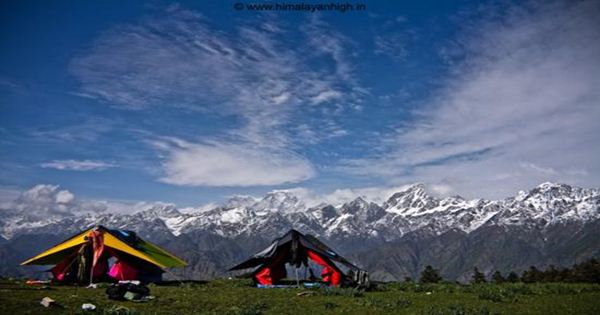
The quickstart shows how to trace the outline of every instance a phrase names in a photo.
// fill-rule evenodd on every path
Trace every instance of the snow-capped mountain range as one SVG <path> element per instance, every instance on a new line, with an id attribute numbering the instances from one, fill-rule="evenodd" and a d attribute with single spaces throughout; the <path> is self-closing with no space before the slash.
<path id="1" fill-rule="evenodd" d="M 261 199 L 245 196 L 235 196 L 222 205 L 209 210 L 182 213 L 172 204 L 154 204 L 145 209 L 132 214 L 98 213 L 61 213 L 43 217 L 32 215 L 28 209 L 0 212 L 0 235 L 6 239 L 33 232 L 62 233 L 73 233 L 95 224 L 102 224 L 110 227 L 135 230 L 146 236 L 174 236 L 197 231 L 209 232 L 227 238 L 259 234 L 275 236 L 292 227 L 299 230 L 329 239 L 358 238 L 391 241 L 413 231 L 424 230 L 434 234 L 440 234 L 450 230 L 458 230 L 469 233 L 488 225 L 506 226 L 517 225 L 526 228 L 543 228 L 557 223 L 594 221 L 600 217 L 600 190 L 578 188 L 563 184 L 544 183 L 528 192 L 520 192 L 517 196 L 501 200 L 486 200 L 482 199 L 466 200 L 460 197 L 437 198 L 428 194 L 423 184 L 411 185 L 389 197 L 383 204 L 377 204 L 359 196 L 353 201 L 339 205 L 322 205 L 309 207 L 291 192 L 277 191 L 269 193 Z"/>
<path id="2" fill-rule="evenodd" d="M 531 190 L 503 200 L 465 199 L 459 197 L 437 198 L 429 194 L 423 184 L 407 186 L 380 203 L 370 202 L 364 196 L 339 205 L 321 204 L 313 207 L 290 191 L 274 191 L 259 199 L 246 196 L 236 196 L 219 206 L 194 209 L 178 209 L 175 205 L 160 203 L 135 205 L 131 214 L 108 213 L 102 204 L 78 201 L 72 194 L 50 185 L 39 185 L 22 194 L 15 202 L 0 205 L 0 275 L 40 276 L 34 269 L 18 266 L 21 261 L 81 230 L 99 224 L 112 228 L 129 229 L 177 254 L 189 263 L 188 267 L 173 271 L 184 279 L 208 279 L 227 275 L 227 269 L 267 245 L 274 238 L 292 228 L 317 236 L 370 273 L 374 280 L 400 280 L 407 276 L 415 278 L 426 264 L 436 266 L 447 279 L 467 281 L 474 265 L 489 275 L 495 270 L 520 272 L 532 265 L 552 264 L 566 266 L 593 257 L 600 257 L 600 190 L 578 188 L 563 184 L 544 183 Z"/>

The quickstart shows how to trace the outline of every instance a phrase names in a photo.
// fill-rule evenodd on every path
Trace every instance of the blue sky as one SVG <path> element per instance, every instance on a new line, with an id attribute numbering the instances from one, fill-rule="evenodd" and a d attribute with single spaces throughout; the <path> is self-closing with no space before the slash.
<path id="1" fill-rule="evenodd" d="M 600 75 L 599 6 L 598 2 L 508 2 L 436 1 L 400 2 L 368 1 L 365 12 L 255 12 L 233 9 L 234 2 L 52 1 L 3 1 L 0 16 L 0 184 L 7 195 L 41 184 L 59 185 L 86 200 L 165 201 L 190 206 L 223 199 L 234 194 L 261 195 L 274 189 L 291 189 L 314 196 L 387 192 L 407 183 L 424 182 L 433 193 L 493 198 L 508 196 L 548 180 L 595 188 L 600 184 L 599 98 Z"/>

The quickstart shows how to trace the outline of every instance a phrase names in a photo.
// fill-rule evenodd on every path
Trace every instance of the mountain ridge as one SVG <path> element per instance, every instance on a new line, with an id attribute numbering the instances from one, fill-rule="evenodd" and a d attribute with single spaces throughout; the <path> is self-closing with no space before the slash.
<path id="1" fill-rule="evenodd" d="M 233 237 L 243 234 L 251 235 L 253 230 L 270 223 L 278 223 L 301 228 L 322 237 L 353 233 L 360 235 L 386 234 L 389 240 L 420 228 L 429 227 L 440 233 L 453 228 L 469 233 L 486 224 L 510 225 L 547 224 L 562 220 L 589 221 L 599 219 L 600 190 L 574 187 L 564 184 L 545 182 L 527 192 L 521 191 L 515 196 L 503 200 L 465 199 L 458 197 L 437 198 L 428 194 L 423 184 L 415 184 L 393 194 L 382 204 L 368 201 L 361 196 L 337 206 L 323 204 L 310 208 L 293 193 L 286 191 L 273 191 L 260 200 L 247 196 L 235 196 L 220 206 L 204 211 L 180 212 L 175 205 L 162 203 L 152 204 L 146 209 L 130 214 L 100 213 L 84 213 L 42 220 L 37 217 L 14 211 L 2 217 L 0 224 L 0 235 L 7 239 L 17 235 L 67 221 L 74 230 L 97 224 L 113 225 L 117 228 L 128 228 L 134 230 L 144 230 L 148 228 L 147 222 L 166 227 L 166 231 L 174 236 L 197 230 L 210 231 L 225 237 Z"/>
<path id="2" fill-rule="evenodd" d="M 530 190 L 502 200 L 464 199 L 458 196 L 439 198 L 430 195 L 423 184 L 410 185 L 392 195 L 381 204 L 369 201 L 360 196 L 348 202 L 335 206 L 330 204 L 307 207 L 305 202 L 289 191 L 273 191 L 260 200 L 247 196 L 235 196 L 221 205 L 205 211 L 180 212 L 173 204 L 157 203 L 133 214 L 89 213 L 59 217 L 55 216 L 45 221 L 37 220 L 37 216 L 21 216 L 18 211 L 9 211 L 0 217 L 0 235 L 6 239 L 0 246 L 9 246 L 14 239 L 34 234 L 72 234 L 96 224 L 101 224 L 111 228 L 136 230 L 141 236 L 168 247 L 178 249 L 200 265 L 211 262 L 210 272 L 203 271 L 193 276 L 220 276 L 218 254 L 210 247 L 176 244 L 177 240 L 189 242 L 195 242 L 193 236 L 219 243 L 231 259 L 244 256 L 291 228 L 322 238 L 344 253 L 350 254 L 373 252 L 380 256 L 379 249 L 399 244 L 399 248 L 407 248 L 407 252 L 417 251 L 409 248 L 427 239 L 443 243 L 442 237 L 449 234 L 457 241 L 469 243 L 480 234 L 490 233 L 498 238 L 517 243 L 520 249 L 528 246 L 503 235 L 499 231 L 509 231 L 515 235 L 526 234 L 531 240 L 545 239 L 554 226 L 565 226 L 574 231 L 600 219 L 600 190 L 574 187 L 564 184 L 546 182 L 539 185 Z M 450 272 L 451 276 L 459 278 L 462 269 L 457 267 Z M 414 276 L 417 269 L 397 269 Z M 589 243 L 592 248 L 600 247 L 598 241 Z M 466 253 L 469 249 L 460 247 L 455 248 Z M 386 278 L 391 278 L 389 273 L 379 272 Z M 451 249 L 456 244 L 447 244 Z M 195 254 L 188 253 L 191 247 Z M 365 265 L 372 264 L 363 259 Z"/>

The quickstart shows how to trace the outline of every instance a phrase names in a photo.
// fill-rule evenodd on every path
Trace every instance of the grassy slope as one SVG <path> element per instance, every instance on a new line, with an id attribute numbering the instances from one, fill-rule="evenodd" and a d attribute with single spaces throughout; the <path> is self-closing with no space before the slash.
<path id="1" fill-rule="evenodd" d="M 258 289 L 249 287 L 248 282 L 236 280 L 221 280 L 203 284 L 185 284 L 178 286 L 151 286 L 151 294 L 157 298 L 145 303 L 121 302 L 107 299 L 103 288 L 91 289 L 62 286 L 43 288 L 6 280 L 0 282 L 0 314 L 20 314 L 81 313 L 81 303 L 94 303 L 99 309 L 94 313 L 117 314 L 329 314 L 333 313 L 346 314 L 540 314 L 600 314 L 600 285 L 572 284 L 539 284 L 529 285 L 519 284 L 464 286 L 448 284 L 421 286 L 412 284 L 391 284 L 380 286 L 378 291 L 361 293 L 348 289 L 320 290 L 292 289 Z M 45 295 L 54 299 L 62 306 L 45 309 L 38 303 Z M 311 291 L 312 295 L 297 296 L 297 293 Z"/>

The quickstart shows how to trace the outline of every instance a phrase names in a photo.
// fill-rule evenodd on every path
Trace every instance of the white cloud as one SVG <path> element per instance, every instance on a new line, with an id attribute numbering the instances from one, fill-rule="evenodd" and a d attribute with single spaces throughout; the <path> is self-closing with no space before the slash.
<path id="1" fill-rule="evenodd" d="M 406 125 L 394 134 L 387 135 L 382 144 L 385 154 L 364 159 L 346 161 L 340 169 L 357 174 L 381 176 L 393 182 L 420 182 L 449 185 L 459 193 L 473 196 L 494 198 L 509 195 L 548 180 L 565 182 L 582 186 L 597 186 L 600 182 L 600 142 L 597 136 L 600 132 L 600 42 L 600 3 L 594 1 L 582 2 L 557 2 L 538 4 L 528 8 L 512 7 L 501 19 L 489 16 L 488 20 L 472 26 L 459 46 L 461 54 L 452 59 L 450 75 L 445 82 L 445 87 L 435 93 L 430 102 L 416 115 L 416 122 Z"/>
<path id="2" fill-rule="evenodd" d="M 166 153 L 163 163 L 164 175 L 161 181 L 176 185 L 203 186 L 239 186 L 272 185 L 299 182 L 313 177 L 316 173 L 310 163 L 300 156 L 290 151 L 265 147 L 250 146 L 243 144 L 226 144 L 217 142 L 209 143 L 192 143 L 177 139 L 165 139 L 153 142 L 156 147 Z"/>
<path id="3" fill-rule="evenodd" d="M 78 213 L 85 213 L 104 212 L 107 208 L 104 204 L 96 202 L 81 201 L 76 199 L 73 193 L 67 190 L 60 189 L 60 186 L 56 185 L 39 184 L 21 193 L 17 198 L 0 203 L 0 210 L 5 211 L 23 216 L 43 218 L 53 216 L 69 216 Z"/>
<path id="4" fill-rule="evenodd" d="M 337 99 L 341 99 L 343 94 L 338 91 L 332 90 L 327 90 L 319 93 L 310 100 L 314 104 L 318 104 L 326 102 Z"/>
<path id="5" fill-rule="evenodd" d="M 19 191 L 14 189 L 4 190 L 10 192 L 6 194 L 2 194 L 3 190 L 0 190 L 0 212 L 10 215 L 15 215 L 25 219 L 38 219 L 59 218 L 85 214 L 106 214 L 110 213 L 131 214 L 148 210 L 156 207 L 163 208 L 166 206 L 175 206 L 174 204 L 157 201 L 109 200 L 82 199 L 76 198 L 75 194 L 68 190 L 62 189 L 59 185 L 39 184 L 23 191 Z M 186 208 L 182 211 L 192 211 L 192 208 Z M 203 209 L 211 205 L 207 205 L 197 209 Z"/>
<path id="6" fill-rule="evenodd" d="M 51 168 L 59 170 L 80 171 L 103 170 L 109 168 L 116 167 L 116 165 L 112 163 L 102 161 L 88 160 L 74 160 L 55 160 L 48 162 L 46 162 L 39 165 L 43 168 Z"/>
<path id="7" fill-rule="evenodd" d="M 73 60 L 70 69 L 81 83 L 81 93 L 117 107 L 136 110 L 164 106 L 184 108 L 193 114 L 212 113 L 237 116 L 236 125 L 216 126 L 222 130 L 220 138 L 195 138 L 188 148 L 171 148 L 164 163 L 165 182 L 180 185 L 209 185 L 224 186 L 269 185 L 300 181 L 312 177 L 315 172 L 309 161 L 293 152 L 295 148 L 316 143 L 330 136 L 320 132 L 312 134 L 314 142 L 302 143 L 294 134 L 294 129 L 309 104 L 320 109 L 324 116 L 334 116 L 346 108 L 355 108 L 360 100 L 363 90 L 354 78 L 354 69 L 346 51 L 350 41 L 321 21 L 312 18 L 298 34 L 305 37 L 292 47 L 286 40 L 287 35 L 297 35 L 271 21 L 254 26 L 235 27 L 232 33 L 213 28 L 201 14 L 172 5 L 163 16 L 148 17 L 137 24 L 121 25 L 103 33 L 86 52 Z M 226 172 L 218 175 L 210 167 Z M 309 32 L 317 27 L 320 32 Z M 331 63 L 323 63 L 328 57 Z"/>
<path id="8" fill-rule="evenodd" d="M 427 189 L 431 190 L 432 194 L 434 195 L 443 196 L 447 196 L 451 194 L 454 190 L 452 186 L 444 184 L 433 184 L 429 186 L 428 185 Z"/>
<path id="9" fill-rule="evenodd" d="M 58 191 L 55 196 L 55 202 L 59 204 L 67 204 L 71 203 L 74 199 L 74 194 L 66 190 L 61 190 L 63 191 Z"/>
<path id="10" fill-rule="evenodd" d="M 212 28 L 200 14 L 172 6 L 164 16 L 151 17 L 136 25 L 124 25 L 112 29 L 102 34 L 87 53 L 76 58 L 71 64 L 71 72 L 82 82 L 81 93 L 102 99 L 117 106 L 132 109 L 140 109 L 152 106 L 184 107 L 189 109 L 239 114 L 248 125 L 275 121 L 269 127 L 285 119 L 291 108 L 319 96 L 325 91 L 335 91 L 337 86 L 348 86 L 347 80 L 351 80 L 352 67 L 345 59 L 345 45 L 340 42 L 343 37 L 330 31 L 332 38 L 330 51 L 337 70 L 333 72 L 325 66 L 321 69 L 310 62 L 320 54 L 304 54 L 300 52 L 309 47 L 314 39 L 313 34 L 307 34 L 309 42 L 291 48 L 282 40 L 288 33 L 271 23 L 269 27 L 237 27 L 237 34 L 228 33 Z M 343 78 L 334 74 L 344 72 Z"/>

